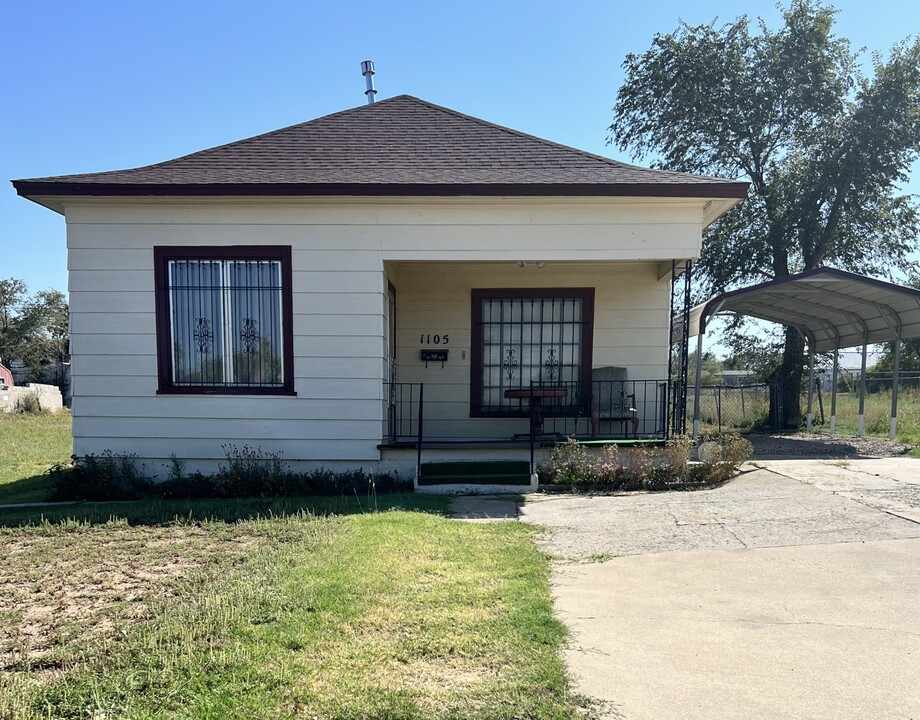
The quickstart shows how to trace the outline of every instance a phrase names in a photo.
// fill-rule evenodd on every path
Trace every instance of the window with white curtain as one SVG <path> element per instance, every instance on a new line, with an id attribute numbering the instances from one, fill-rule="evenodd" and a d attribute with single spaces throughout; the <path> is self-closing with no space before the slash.
<path id="1" fill-rule="evenodd" d="M 157 269 L 158 333 L 161 392 L 275 392 L 292 390 L 290 314 L 290 248 L 235 247 L 231 248 L 157 248 Z"/>

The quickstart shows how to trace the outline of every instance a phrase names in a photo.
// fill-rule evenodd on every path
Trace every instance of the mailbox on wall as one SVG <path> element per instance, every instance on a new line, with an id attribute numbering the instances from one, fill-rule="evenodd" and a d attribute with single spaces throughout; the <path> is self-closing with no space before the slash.
<path id="1" fill-rule="evenodd" d="M 428 362 L 440 362 L 442 367 L 443 367 L 448 358 L 448 350 L 436 349 L 422 349 L 420 352 L 420 359 L 425 362 L 425 367 L 428 368 Z"/>

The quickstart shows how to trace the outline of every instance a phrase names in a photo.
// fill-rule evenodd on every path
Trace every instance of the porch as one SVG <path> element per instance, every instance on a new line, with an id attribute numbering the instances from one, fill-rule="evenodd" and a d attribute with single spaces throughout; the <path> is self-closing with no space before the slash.
<path id="1" fill-rule="evenodd" d="M 417 488 L 455 482 L 484 493 L 510 486 L 528 485 L 532 489 L 537 489 L 536 470 L 557 445 L 573 437 L 586 445 L 600 447 L 611 444 L 625 446 L 662 444 L 668 436 L 669 383 L 662 381 L 631 381 L 595 380 L 588 383 L 532 383 L 528 389 L 505 391 L 521 416 L 508 426 L 513 434 L 502 436 L 456 437 L 425 434 L 425 383 L 387 383 L 384 388 L 385 436 L 379 447 L 382 464 L 403 472 L 412 466 Z M 511 472 L 506 466 L 522 466 Z"/>

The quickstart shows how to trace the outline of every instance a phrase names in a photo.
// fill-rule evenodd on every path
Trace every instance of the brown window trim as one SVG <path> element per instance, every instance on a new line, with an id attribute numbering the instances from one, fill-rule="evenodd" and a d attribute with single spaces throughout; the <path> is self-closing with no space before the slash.
<path id="1" fill-rule="evenodd" d="M 591 373 L 593 357 L 594 311 L 595 288 L 589 287 L 579 288 L 521 288 L 471 289 L 471 337 L 470 360 L 470 417 L 483 418 L 516 417 L 528 417 L 528 412 L 499 412 L 482 410 L 482 299 L 575 297 L 582 300 L 583 316 L 581 368 L 581 389 L 583 398 L 590 398 L 591 390 Z"/>
<path id="2" fill-rule="evenodd" d="M 158 394 L 261 395 L 294 395 L 293 360 L 292 256 L 291 246 L 158 246 L 154 247 L 155 293 L 158 372 Z M 283 385 L 278 387 L 236 386 L 219 387 L 209 386 L 173 386 L 172 380 L 173 375 L 169 301 L 168 264 L 171 260 L 244 260 L 256 261 L 275 260 L 281 262 L 282 304 L 282 336 L 283 346 L 282 368 L 284 379 Z"/>

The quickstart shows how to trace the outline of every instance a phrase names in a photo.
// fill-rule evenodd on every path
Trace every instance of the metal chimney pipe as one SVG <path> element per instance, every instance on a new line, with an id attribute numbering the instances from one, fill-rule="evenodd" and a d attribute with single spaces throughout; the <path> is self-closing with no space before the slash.
<path id="1" fill-rule="evenodd" d="M 367 98 L 367 104 L 373 104 L 375 100 L 376 90 L 374 86 L 374 82 L 373 77 L 375 73 L 374 65 L 373 61 L 368 60 L 361 62 L 362 75 L 366 78 L 366 89 L 365 94 Z"/>

